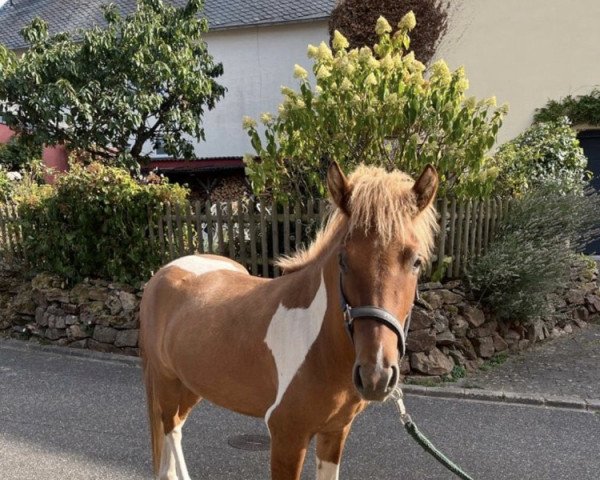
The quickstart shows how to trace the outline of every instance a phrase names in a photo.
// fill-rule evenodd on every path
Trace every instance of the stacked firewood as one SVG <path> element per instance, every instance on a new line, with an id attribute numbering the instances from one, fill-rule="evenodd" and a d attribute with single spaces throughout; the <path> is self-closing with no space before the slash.
<path id="1" fill-rule="evenodd" d="M 220 202 L 235 201 L 247 198 L 250 194 L 249 188 L 245 180 L 239 177 L 229 177 L 221 180 L 210 193 L 210 200 L 213 202 Z"/>

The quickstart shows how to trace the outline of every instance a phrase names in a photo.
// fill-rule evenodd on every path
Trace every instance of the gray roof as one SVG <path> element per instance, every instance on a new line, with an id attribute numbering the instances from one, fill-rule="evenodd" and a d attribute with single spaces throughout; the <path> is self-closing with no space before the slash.
<path id="1" fill-rule="evenodd" d="M 18 32 L 36 16 L 48 21 L 50 33 L 67 32 L 74 32 L 77 28 L 103 24 L 101 5 L 111 3 L 111 0 L 13 0 L 13 6 L 9 0 L 0 8 L 0 42 L 13 50 L 27 46 Z M 337 0 L 205 0 L 205 12 L 211 29 L 220 29 L 301 22 L 328 18 Z M 134 12 L 136 0 L 112 0 L 124 14 Z M 173 4 L 181 6 L 186 5 L 187 0 L 167 0 Z"/>

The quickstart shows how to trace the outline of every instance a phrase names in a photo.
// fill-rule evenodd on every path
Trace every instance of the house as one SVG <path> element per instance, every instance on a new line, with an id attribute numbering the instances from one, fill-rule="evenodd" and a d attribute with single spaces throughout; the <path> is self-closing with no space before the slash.
<path id="1" fill-rule="evenodd" d="M 438 46 L 435 57 L 445 59 L 452 69 L 464 64 L 470 83 L 469 93 L 480 98 L 495 95 L 500 103 L 508 102 L 510 110 L 498 135 L 498 144 L 511 139 L 531 125 L 535 109 L 542 107 L 550 100 L 558 100 L 568 95 L 576 96 L 590 93 L 593 88 L 600 86 L 600 46 L 600 30 L 597 25 L 600 18 L 600 2 L 596 0 L 580 0 L 573 2 L 558 0 L 458 0 L 451 2 L 448 20 L 448 30 Z M 592 186 L 600 192 L 600 125 L 574 125 L 588 161 L 588 169 L 593 172 Z M 600 239 L 588 247 L 589 252 L 600 251 Z"/>
<path id="2" fill-rule="evenodd" d="M 227 93 L 214 110 L 207 113 L 204 120 L 206 142 L 196 145 L 197 161 L 182 161 L 170 158 L 160 152 L 152 152 L 151 168 L 156 168 L 176 180 L 185 179 L 191 186 L 201 190 L 209 190 L 216 184 L 215 176 L 243 178 L 242 156 L 252 150 L 242 124 L 242 116 L 247 115 L 257 118 L 264 111 L 276 111 L 281 98 L 280 86 L 296 84 L 292 75 L 294 64 L 305 60 L 307 44 L 328 40 L 328 18 L 336 0 L 257 0 L 250 2 L 239 0 L 205 0 L 205 12 L 211 29 L 205 36 L 211 54 L 224 65 L 225 74 L 218 81 L 227 88 Z M 20 29 L 37 16 L 47 20 L 51 33 L 69 31 L 102 23 L 101 5 L 107 0 L 89 0 L 82 2 L 63 0 L 13 0 L 0 7 L 0 42 L 17 52 L 27 47 L 19 33 Z M 122 12 L 129 13 L 135 9 L 136 0 L 115 0 Z M 186 5 L 186 0 L 171 0 L 174 5 Z"/>
<path id="3" fill-rule="evenodd" d="M 500 103 L 509 103 L 510 110 L 498 139 L 500 143 L 514 137 L 530 125 L 535 109 L 542 106 L 550 99 L 587 93 L 600 83 L 600 63 L 593 60 L 600 57 L 600 31 L 597 27 L 600 11 L 599 0 L 580 0 L 566 3 L 561 0 L 503 0 L 453 0 L 449 5 L 448 28 L 439 45 L 434 59 L 443 57 L 453 69 L 464 64 L 470 83 L 470 93 L 480 98 L 495 95 Z M 196 146 L 197 162 L 177 162 L 155 153 L 155 165 L 174 174 L 191 175 L 202 170 L 202 165 L 216 169 L 218 164 L 242 171 L 241 155 L 252 151 L 246 134 L 240 124 L 244 114 L 256 118 L 264 111 L 275 111 L 280 99 L 280 85 L 297 85 L 292 73 L 294 64 L 312 65 L 306 56 L 306 45 L 328 40 L 328 18 L 337 0 L 205 0 L 205 10 L 211 29 L 205 37 L 215 58 L 224 64 L 225 73 L 219 81 L 229 89 L 226 96 L 205 118 L 206 142 Z M 0 8 L 0 42 L 18 50 L 25 47 L 18 33 L 21 27 L 37 15 L 49 21 L 52 33 L 92 25 L 101 21 L 100 6 L 105 0 L 70 1 L 66 0 L 12 0 Z M 579 126 L 583 146 L 590 159 L 590 169 L 600 176 L 600 137 L 595 126 Z M 135 6 L 135 0 L 115 0 L 123 12 L 131 12 Z M 176 4 L 184 4 L 186 0 L 172 0 Z"/>

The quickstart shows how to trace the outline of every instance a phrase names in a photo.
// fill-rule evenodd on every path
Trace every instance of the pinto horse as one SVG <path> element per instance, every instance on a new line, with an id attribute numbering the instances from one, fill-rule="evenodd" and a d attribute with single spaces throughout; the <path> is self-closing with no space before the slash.
<path id="1" fill-rule="evenodd" d="M 434 167 L 427 166 L 415 183 L 407 174 L 362 166 L 347 178 L 335 162 L 329 168 L 327 181 L 334 208 L 327 223 L 309 248 L 279 262 L 286 275 L 275 279 L 252 277 L 242 265 L 223 257 L 211 255 L 186 256 L 170 263 L 158 271 L 147 284 L 141 304 L 140 335 L 155 473 L 161 479 L 190 479 L 181 448 L 182 427 L 191 409 L 203 398 L 233 411 L 265 419 L 271 438 L 271 479 L 276 480 L 300 480 L 305 454 L 311 439 L 316 436 L 317 480 L 338 480 L 341 454 L 354 417 L 372 401 L 384 401 L 397 386 L 406 324 L 413 304 L 420 268 L 431 254 L 437 222 L 432 204 L 439 181 Z"/>

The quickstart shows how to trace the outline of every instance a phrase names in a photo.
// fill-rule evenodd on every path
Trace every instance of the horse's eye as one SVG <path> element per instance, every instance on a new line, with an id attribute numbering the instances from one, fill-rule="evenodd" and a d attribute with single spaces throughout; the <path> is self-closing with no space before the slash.
<path id="1" fill-rule="evenodd" d="M 346 258 L 346 254 L 344 252 L 340 252 L 339 257 L 339 264 L 340 268 L 343 273 L 346 273 L 348 269 Z"/>
<path id="2" fill-rule="evenodd" d="M 419 269 L 422 265 L 422 259 L 419 257 L 418 256 L 414 262 L 413 267 L 415 270 Z"/>

